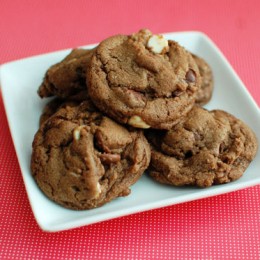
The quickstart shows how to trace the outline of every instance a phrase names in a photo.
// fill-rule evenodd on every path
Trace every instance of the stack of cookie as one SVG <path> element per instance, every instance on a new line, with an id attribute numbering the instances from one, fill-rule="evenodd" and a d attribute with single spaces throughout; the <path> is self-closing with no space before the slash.
<path id="1" fill-rule="evenodd" d="M 201 107 L 211 99 L 213 87 L 213 76 L 209 65 L 202 59 L 187 51 L 175 41 L 167 40 L 162 36 L 153 34 L 147 30 L 142 30 L 129 36 L 119 35 L 111 37 L 102 42 L 93 50 L 75 49 L 65 59 L 49 68 L 38 91 L 39 97 L 57 96 L 47 104 L 40 119 L 40 127 L 34 138 L 31 165 L 32 173 L 40 189 L 51 199 L 64 207 L 80 210 L 98 207 L 118 197 L 129 195 L 131 186 L 142 176 L 145 170 L 157 182 L 178 186 L 193 185 L 203 187 L 230 182 L 239 178 L 253 159 L 257 150 L 257 140 L 251 129 L 238 119 L 226 112 L 218 110 L 209 111 Z"/>

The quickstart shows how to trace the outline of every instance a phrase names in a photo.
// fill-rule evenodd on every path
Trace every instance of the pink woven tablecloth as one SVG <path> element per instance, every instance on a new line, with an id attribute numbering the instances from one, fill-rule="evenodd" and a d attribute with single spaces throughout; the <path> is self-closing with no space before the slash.
<path id="1" fill-rule="evenodd" d="M 2 99 L 0 96 L 0 259 L 260 259 L 260 186 L 210 198 L 145 212 L 59 233 L 47 233 L 40 230 L 35 221 L 28 200 L 8 127 Z M 190 30 L 196 30 L 204 32 L 216 43 L 226 56 L 258 104 L 260 104 L 260 5 L 260 1 L 176 1 L 124 1 L 120 0 L 100 1 L 68 1 L 0 0 L 0 63 L 47 52 L 84 45 L 97 42 L 108 36 L 119 33 L 131 33 L 145 27 L 156 33 Z"/>

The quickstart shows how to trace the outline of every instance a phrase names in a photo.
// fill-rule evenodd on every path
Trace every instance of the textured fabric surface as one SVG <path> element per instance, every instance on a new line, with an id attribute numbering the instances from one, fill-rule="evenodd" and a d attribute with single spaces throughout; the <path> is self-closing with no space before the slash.
<path id="1" fill-rule="evenodd" d="M 2 98 L 0 98 L 0 259 L 260 259 L 260 186 L 210 198 L 177 205 L 132 215 L 68 231 L 56 233 L 46 233 L 40 230 L 33 216 L 27 197 L 18 163 L 9 131 Z M 104 1 L 66 1 L 0 0 L 0 64 L 28 56 L 97 42 L 108 36 L 118 33 L 130 33 L 146 26 L 154 32 L 167 32 L 196 30 L 204 32 L 216 43 L 226 56 L 258 104 L 260 104 L 260 62 L 260 29 L 260 2 L 256 0 L 252 1 L 178 1 L 153 1 L 122 1 L 118 0 Z"/>

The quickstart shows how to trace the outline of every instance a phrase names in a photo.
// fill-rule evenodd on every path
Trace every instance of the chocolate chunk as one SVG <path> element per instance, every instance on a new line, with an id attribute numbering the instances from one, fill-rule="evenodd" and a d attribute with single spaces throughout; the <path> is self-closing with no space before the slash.
<path id="1" fill-rule="evenodd" d="M 193 82 L 191 83 L 196 82 L 196 76 L 195 72 L 191 69 L 190 68 L 186 74 L 186 80 L 189 82 Z"/>
<path id="2" fill-rule="evenodd" d="M 116 163 L 120 161 L 120 155 L 118 154 L 106 153 L 102 153 L 104 154 L 100 154 L 99 156 L 102 162 L 106 163 L 104 164 Z"/>

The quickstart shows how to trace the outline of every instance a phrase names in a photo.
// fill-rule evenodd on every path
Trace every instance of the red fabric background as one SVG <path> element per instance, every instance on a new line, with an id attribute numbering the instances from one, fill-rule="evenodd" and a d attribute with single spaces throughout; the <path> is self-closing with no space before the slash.
<path id="1" fill-rule="evenodd" d="M 45 233 L 40 230 L 35 221 L 28 201 L 7 123 L 2 98 L 0 98 L 0 259 L 260 259 L 260 190 L 259 186 L 228 194 L 141 213 L 72 230 L 58 233 Z M 0 0 L 0 64 L 13 60 L 33 55 L 97 42 L 110 35 L 120 33 L 130 33 L 145 27 L 156 33 L 189 30 L 196 30 L 204 32 L 219 46 L 241 78 L 259 105 L 260 101 L 259 87 L 260 83 L 260 4 L 259 0 L 251 1 L 190 1 L 151 0 L 133 1 L 112 0 L 108 1 L 66 1 Z"/>

